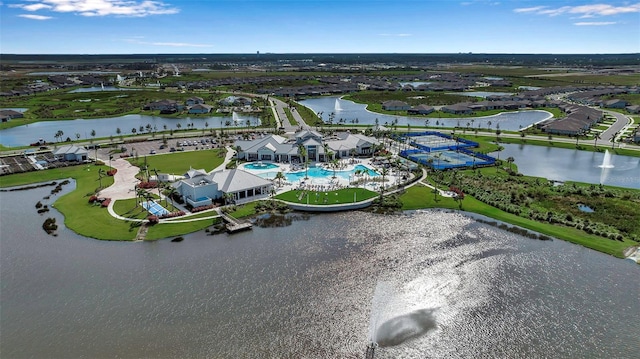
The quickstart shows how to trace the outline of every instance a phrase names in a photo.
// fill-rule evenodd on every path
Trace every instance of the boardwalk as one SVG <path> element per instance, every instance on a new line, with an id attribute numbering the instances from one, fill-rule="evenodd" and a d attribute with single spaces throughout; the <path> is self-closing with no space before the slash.
<path id="1" fill-rule="evenodd" d="M 221 215 L 223 219 L 227 222 L 226 227 L 227 231 L 230 233 L 234 233 L 240 231 L 252 229 L 252 224 L 248 222 L 241 222 L 236 219 L 221 212 Z"/>

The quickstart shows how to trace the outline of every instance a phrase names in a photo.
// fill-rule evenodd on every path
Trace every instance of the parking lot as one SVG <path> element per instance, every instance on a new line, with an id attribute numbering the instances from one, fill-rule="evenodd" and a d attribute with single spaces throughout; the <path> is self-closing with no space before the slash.
<path id="1" fill-rule="evenodd" d="M 183 151 L 208 150 L 221 147 L 216 140 L 209 137 L 196 137 L 187 139 L 169 139 L 164 146 L 162 139 L 132 143 L 127 143 L 120 145 L 116 149 L 127 149 L 121 153 L 117 153 L 113 154 L 113 159 L 124 157 L 139 156 L 147 156 L 159 154 L 164 154 L 172 152 Z M 104 159 L 108 159 L 110 152 L 115 149 L 109 148 L 103 147 L 98 150 L 98 157 Z"/>

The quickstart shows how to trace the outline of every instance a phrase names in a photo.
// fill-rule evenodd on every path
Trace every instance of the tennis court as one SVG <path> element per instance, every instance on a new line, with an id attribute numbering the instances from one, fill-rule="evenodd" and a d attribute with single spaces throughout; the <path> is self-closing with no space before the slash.
<path id="1" fill-rule="evenodd" d="M 428 152 L 420 150 L 406 150 L 401 152 L 401 156 L 413 161 L 429 166 L 434 169 L 443 170 L 455 168 L 464 168 L 480 166 L 492 165 L 495 160 L 489 156 L 477 153 L 467 150 L 462 149 L 458 151 L 452 151 L 448 150 L 444 151 L 434 151 Z"/>
<path id="2" fill-rule="evenodd" d="M 152 201 L 147 201 L 142 203 L 143 208 L 144 208 L 150 213 L 153 215 L 159 216 L 171 213 L 163 207 L 157 203 Z"/>

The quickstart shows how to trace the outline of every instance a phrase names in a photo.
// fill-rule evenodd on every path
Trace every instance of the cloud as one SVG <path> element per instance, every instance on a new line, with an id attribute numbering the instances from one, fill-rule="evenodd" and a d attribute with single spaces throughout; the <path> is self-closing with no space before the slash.
<path id="1" fill-rule="evenodd" d="M 610 16 L 629 13 L 640 13 L 640 3 L 636 3 L 620 6 L 615 6 L 607 4 L 595 4 L 575 6 L 564 6 L 557 8 L 551 8 L 543 6 L 534 7 L 513 9 L 515 13 L 532 13 L 540 15 L 556 16 L 566 14 L 573 15 L 577 15 L 581 18 L 589 18 L 599 16 Z"/>
<path id="2" fill-rule="evenodd" d="M 48 20 L 53 18 L 49 16 L 47 16 L 31 14 L 20 14 L 19 17 L 35 20 Z"/>
<path id="3" fill-rule="evenodd" d="M 577 26 L 604 26 L 613 25 L 617 23 L 618 22 L 577 22 L 573 24 Z"/>
<path id="4" fill-rule="evenodd" d="M 52 12 L 71 13 L 89 17 L 103 16 L 143 17 L 153 15 L 157 15 L 174 14 L 179 12 L 178 8 L 171 7 L 161 1 L 147 0 L 47 0 L 31 0 L 27 3 L 21 4 L 14 4 L 13 7 L 17 7 L 29 11 L 47 10 Z"/>

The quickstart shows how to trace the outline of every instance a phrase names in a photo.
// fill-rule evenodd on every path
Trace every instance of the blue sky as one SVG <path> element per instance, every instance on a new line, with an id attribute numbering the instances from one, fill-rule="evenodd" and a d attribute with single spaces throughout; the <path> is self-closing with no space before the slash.
<path id="1" fill-rule="evenodd" d="M 528 0 L 495 1 L 473 0 L 456 1 L 440 0 L 120 0 L 0 0 L 0 53 L 33 54 L 126 54 L 149 53 L 308 53 L 452 53 L 465 52 L 488 53 L 640 53 L 640 1 L 568 1 Z"/>

